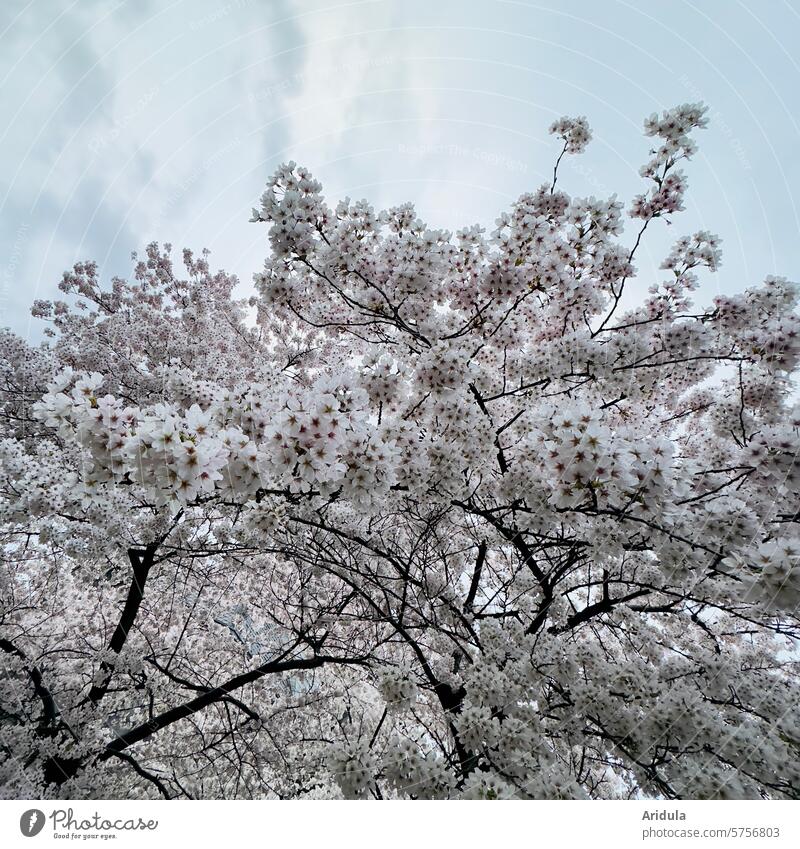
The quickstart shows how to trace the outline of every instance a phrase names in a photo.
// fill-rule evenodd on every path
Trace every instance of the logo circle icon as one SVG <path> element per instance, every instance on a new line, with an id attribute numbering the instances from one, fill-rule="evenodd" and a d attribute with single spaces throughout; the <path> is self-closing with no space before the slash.
<path id="1" fill-rule="evenodd" d="M 45 822 L 45 815 L 40 809 L 31 809 L 24 812 L 20 818 L 20 829 L 22 834 L 27 837 L 32 837 L 37 835 L 43 829 Z"/>

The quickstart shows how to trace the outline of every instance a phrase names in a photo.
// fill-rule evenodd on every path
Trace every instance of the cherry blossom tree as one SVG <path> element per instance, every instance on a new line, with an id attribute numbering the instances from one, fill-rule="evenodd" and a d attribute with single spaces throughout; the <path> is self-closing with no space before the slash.
<path id="1" fill-rule="evenodd" d="M 558 184 L 560 162 L 583 151 L 592 136 L 585 118 L 562 118 L 550 128 L 560 147 L 551 182 L 519 198 L 490 233 L 475 225 L 453 233 L 427 227 L 409 203 L 377 213 L 366 201 L 326 204 L 317 180 L 292 162 L 277 169 L 252 216 L 268 235 L 270 253 L 249 300 L 235 297 L 236 279 L 185 250 L 179 272 L 169 246 L 149 245 L 130 276 L 102 287 L 94 263 L 77 264 L 59 284 L 65 300 L 35 303 L 33 313 L 48 323 L 48 341 L 36 348 L 5 331 L 0 346 L 0 658 L 0 783 L 9 797 L 688 798 L 797 797 L 800 792 L 797 655 L 800 632 L 800 479 L 796 462 L 800 417 L 791 382 L 800 352 L 796 285 L 778 277 L 702 306 L 692 304 L 699 276 L 720 266 L 719 240 L 707 231 L 678 238 L 643 300 L 631 293 L 637 251 L 648 228 L 678 223 L 687 185 L 680 167 L 696 151 L 692 133 L 706 124 L 703 106 L 689 103 L 646 120 L 651 156 L 640 172 L 645 185 L 626 213 L 617 198 L 569 197 Z"/>

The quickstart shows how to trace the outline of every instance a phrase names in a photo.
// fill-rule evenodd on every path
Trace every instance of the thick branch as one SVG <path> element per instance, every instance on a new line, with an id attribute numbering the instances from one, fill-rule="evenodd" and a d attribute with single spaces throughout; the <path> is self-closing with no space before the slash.
<path id="1" fill-rule="evenodd" d="M 130 631 L 136 619 L 144 594 L 146 581 L 154 559 L 156 546 L 148 546 L 145 550 L 129 549 L 128 554 L 133 570 L 133 576 L 121 617 L 112 636 L 108 646 L 109 651 L 118 656 L 127 640 Z M 89 694 L 82 703 L 91 702 L 96 704 L 105 696 L 113 676 L 114 662 L 104 660 L 101 664 L 102 680 L 91 687 Z"/>
<path id="2" fill-rule="evenodd" d="M 0 650 L 18 657 L 22 660 L 26 671 L 32 682 L 36 694 L 42 703 L 43 711 L 41 724 L 45 726 L 54 724 L 58 713 L 54 698 L 43 682 L 43 678 L 41 672 L 37 666 L 28 663 L 26 654 L 9 640 L 0 638 Z"/>
<path id="3" fill-rule="evenodd" d="M 104 760 L 151 736 L 158 731 L 205 708 L 213 703 L 226 700 L 230 693 L 269 674 L 274 674 L 290 671 L 317 668 L 327 663 L 361 665 L 366 662 L 366 658 L 347 659 L 321 655 L 310 658 L 304 658 L 286 661 L 275 661 L 269 662 L 232 678 L 223 684 L 210 689 L 190 701 L 171 709 L 138 726 L 120 735 L 106 747 L 99 759 Z"/>
<path id="4" fill-rule="evenodd" d="M 551 628 L 550 631 L 554 633 L 560 633 L 570 630 L 580 624 L 590 620 L 602 613 L 609 612 L 616 606 L 639 597 L 650 593 L 650 589 L 639 589 L 627 595 L 617 598 L 610 598 L 606 596 L 600 601 L 590 605 L 567 618 L 566 625 L 560 628 L 556 627 Z"/>
<path id="5" fill-rule="evenodd" d="M 482 569 L 487 553 L 487 545 L 485 541 L 482 541 L 479 546 L 478 552 L 475 564 L 467 597 L 464 603 L 464 611 L 467 612 L 471 611 L 476 596 L 480 581 Z"/>

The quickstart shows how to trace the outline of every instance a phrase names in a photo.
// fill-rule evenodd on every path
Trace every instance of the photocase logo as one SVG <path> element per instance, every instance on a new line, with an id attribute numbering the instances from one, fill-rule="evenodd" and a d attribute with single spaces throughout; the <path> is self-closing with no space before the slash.
<path id="1" fill-rule="evenodd" d="M 32 837 L 37 835 L 43 829 L 45 822 L 45 815 L 41 810 L 35 809 L 31 809 L 24 812 L 20 819 L 20 829 L 23 835 L 27 837 Z"/>

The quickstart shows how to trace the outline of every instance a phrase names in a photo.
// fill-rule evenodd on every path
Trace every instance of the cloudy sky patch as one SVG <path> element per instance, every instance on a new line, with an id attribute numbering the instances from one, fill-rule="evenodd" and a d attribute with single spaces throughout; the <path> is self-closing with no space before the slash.
<path id="1" fill-rule="evenodd" d="M 212 263 L 239 274 L 243 293 L 265 256 L 265 233 L 246 221 L 269 175 L 282 160 L 302 161 L 322 181 L 328 198 L 367 197 L 378 207 L 412 200 L 430 224 L 453 228 L 476 221 L 488 225 L 519 195 L 548 179 L 557 150 L 546 128 L 560 114 L 587 114 L 595 136 L 586 154 L 566 161 L 560 184 L 574 195 L 618 193 L 625 202 L 642 186 L 636 171 L 649 152 L 640 124 L 647 113 L 700 98 L 710 105 L 712 124 L 699 138 L 701 151 L 688 168 L 690 187 L 687 211 L 653 234 L 639 258 L 641 292 L 647 287 L 673 238 L 701 227 L 723 236 L 724 266 L 700 294 L 706 300 L 718 291 L 737 291 L 775 272 L 798 278 L 797 208 L 800 68 L 794 53 L 800 31 L 797 6 L 783 2 L 565 2 L 542 4 L 511 0 L 472 2 L 257 2 L 60 2 L 4 2 L 0 11 L 0 85 L 7 122 L 0 132 L 2 227 L 0 234 L 0 323 L 31 339 L 39 338 L 42 328 L 28 317 L 33 298 L 54 297 L 62 271 L 80 259 L 96 259 L 105 278 L 130 272 L 130 253 L 153 239 L 212 252 Z"/>

